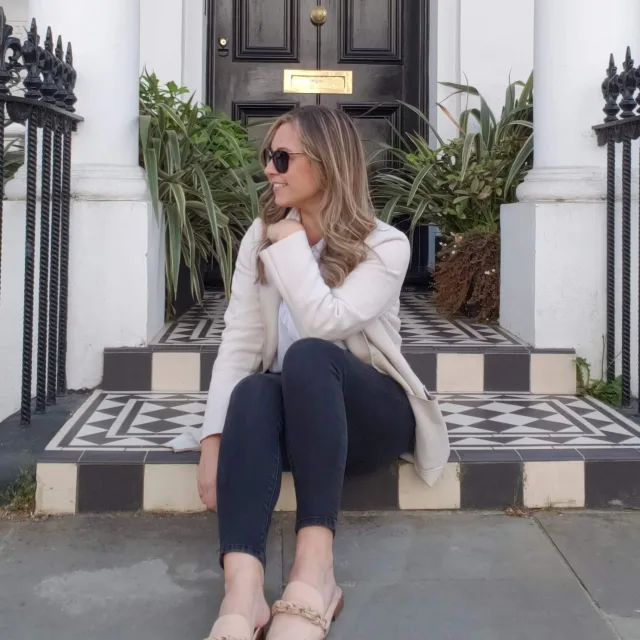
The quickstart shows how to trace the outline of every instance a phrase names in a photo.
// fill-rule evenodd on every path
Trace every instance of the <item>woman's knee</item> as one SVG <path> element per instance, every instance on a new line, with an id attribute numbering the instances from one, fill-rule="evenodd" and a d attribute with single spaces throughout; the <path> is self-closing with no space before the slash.
<path id="1" fill-rule="evenodd" d="M 316 338 L 304 338 L 295 342 L 288 348 L 283 361 L 283 375 L 294 379 L 299 376 L 322 371 L 326 369 L 323 365 L 328 365 L 335 364 L 343 354 L 343 349 L 328 341 Z"/>
<path id="2" fill-rule="evenodd" d="M 254 430 L 257 424 L 268 423 L 273 421 L 266 419 L 272 413 L 274 419 L 279 419 L 281 413 L 282 399 L 282 393 L 280 381 L 276 377 L 265 374 L 259 373 L 248 376 L 241 380 L 235 387 L 230 397 L 225 430 L 230 427 L 235 429 L 244 425 L 250 425 Z"/>

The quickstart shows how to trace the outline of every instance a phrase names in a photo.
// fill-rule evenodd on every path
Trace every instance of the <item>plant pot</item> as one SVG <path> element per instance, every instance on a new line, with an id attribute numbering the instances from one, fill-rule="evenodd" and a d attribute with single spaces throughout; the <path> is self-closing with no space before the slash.
<path id="1" fill-rule="evenodd" d="M 172 305 L 169 306 L 169 315 L 174 319 L 179 317 L 191 309 L 196 302 L 196 298 L 193 295 L 191 289 L 191 270 L 186 264 L 182 258 L 181 260 L 178 276 L 177 295 Z M 204 285 L 202 277 L 201 269 L 199 269 L 199 277 L 201 289 L 203 289 Z"/>
<path id="2" fill-rule="evenodd" d="M 423 288 L 431 288 L 432 284 L 432 272 L 430 264 L 431 260 L 430 239 L 430 229 L 429 225 L 419 225 L 414 228 L 413 234 L 411 252 L 411 261 L 406 275 L 405 284 L 412 286 L 417 286 Z M 409 227 L 397 226 L 406 233 L 409 233 Z"/>
<path id="3" fill-rule="evenodd" d="M 223 283 L 221 271 L 218 262 L 213 257 L 209 261 L 203 264 L 202 272 L 202 278 L 205 286 L 209 288 L 223 288 Z"/>

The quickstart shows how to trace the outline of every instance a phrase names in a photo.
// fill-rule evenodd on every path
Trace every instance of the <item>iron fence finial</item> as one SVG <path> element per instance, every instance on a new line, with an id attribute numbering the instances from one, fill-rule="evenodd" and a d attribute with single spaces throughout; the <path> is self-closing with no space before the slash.
<path id="1" fill-rule="evenodd" d="M 77 73 L 73 66 L 73 51 L 70 41 L 67 45 L 66 58 L 67 73 L 66 84 L 67 96 L 65 99 L 66 109 L 71 112 L 75 112 L 75 108 L 74 106 L 77 101 L 74 91 L 77 77 Z"/>
<path id="2" fill-rule="evenodd" d="M 67 97 L 66 82 L 67 71 L 65 62 L 64 61 L 64 50 L 62 38 L 60 35 L 58 39 L 55 53 L 57 70 L 56 75 L 56 83 L 57 91 L 55 95 L 56 105 L 61 108 L 66 108 L 65 101 Z"/>
<path id="3" fill-rule="evenodd" d="M 638 85 L 635 69 L 630 47 L 628 47 L 626 53 L 625 61 L 623 65 L 623 71 L 619 77 L 619 89 L 622 96 L 620 103 L 620 107 L 622 111 L 621 118 L 628 118 L 634 116 L 634 112 L 637 106 L 635 99 L 635 92 Z"/>
<path id="4" fill-rule="evenodd" d="M 11 78 L 11 74 L 7 68 L 6 61 L 6 55 L 9 48 L 13 27 L 7 24 L 4 9 L 0 6 L 0 95 L 5 95 L 9 93 L 7 85 Z"/>
<path id="5" fill-rule="evenodd" d="M 40 90 L 42 94 L 42 101 L 51 104 L 55 104 L 55 96 L 57 89 L 54 77 L 54 70 L 55 62 L 53 38 L 51 27 L 48 27 L 45 42 L 42 66 L 44 81 Z"/>
<path id="6" fill-rule="evenodd" d="M 24 81 L 24 85 L 26 89 L 25 97 L 38 100 L 42 95 L 40 89 L 43 83 L 40 70 L 40 59 L 42 50 L 39 46 L 39 37 L 37 29 L 37 24 L 35 18 L 31 21 L 31 27 L 27 34 L 27 39 L 22 48 L 22 55 L 27 72 L 27 76 Z"/>
<path id="7" fill-rule="evenodd" d="M 619 87 L 619 77 L 617 73 L 617 68 L 613 54 L 611 54 L 606 77 L 602 84 L 602 92 L 606 103 L 603 110 L 606 115 L 605 122 L 611 122 L 617 120 L 620 109 L 618 105 L 618 98 L 620 94 Z"/>

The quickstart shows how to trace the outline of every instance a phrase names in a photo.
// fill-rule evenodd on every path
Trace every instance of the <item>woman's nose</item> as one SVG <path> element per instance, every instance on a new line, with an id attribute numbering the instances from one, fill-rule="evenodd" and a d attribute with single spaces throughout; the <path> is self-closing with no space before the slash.
<path id="1" fill-rule="evenodd" d="M 275 168 L 274 164 L 273 159 L 270 159 L 265 167 L 264 172 L 267 177 L 272 177 L 278 174 L 278 173 Z"/>

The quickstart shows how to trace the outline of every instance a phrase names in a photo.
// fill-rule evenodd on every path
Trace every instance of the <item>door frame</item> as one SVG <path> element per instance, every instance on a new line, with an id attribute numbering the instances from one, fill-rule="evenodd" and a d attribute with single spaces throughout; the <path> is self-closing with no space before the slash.
<path id="1" fill-rule="evenodd" d="M 432 122 L 435 114 L 434 106 L 430 105 L 430 96 L 437 95 L 437 8 L 438 0 L 408 0 L 418 4 L 420 30 L 419 34 L 418 73 L 418 108 L 427 115 Z M 206 104 L 213 107 L 215 103 L 215 52 L 216 12 L 215 8 L 216 0 L 206 0 L 206 23 L 204 49 L 205 53 L 205 87 L 204 96 Z M 426 124 L 420 120 L 419 125 L 421 134 L 428 138 L 432 137 Z M 229 55 L 234 55 L 232 49 Z"/>

